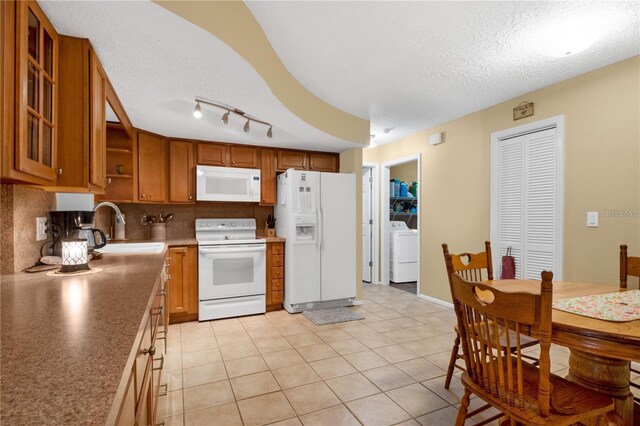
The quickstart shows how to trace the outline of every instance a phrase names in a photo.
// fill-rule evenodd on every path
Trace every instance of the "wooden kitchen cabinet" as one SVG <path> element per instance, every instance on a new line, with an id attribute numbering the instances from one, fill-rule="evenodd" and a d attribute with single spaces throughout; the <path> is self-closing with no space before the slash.
<path id="1" fill-rule="evenodd" d="M 137 201 L 137 185 L 136 185 L 138 160 L 137 162 L 137 135 L 135 132 L 133 138 L 130 137 L 124 128 L 120 123 L 107 123 L 106 128 L 106 174 L 107 184 L 103 195 L 96 195 L 96 201 L 128 202 L 131 203 Z"/>
<path id="2" fill-rule="evenodd" d="M 169 141 L 169 203 L 195 204 L 195 155 L 193 143 L 182 141 Z"/>
<path id="3" fill-rule="evenodd" d="M 311 152 L 309 155 L 309 170 L 313 171 L 324 172 L 339 172 L 339 155 L 331 153 L 327 153 Z"/>
<path id="4" fill-rule="evenodd" d="M 124 393 L 119 396 L 115 403 L 118 408 L 117 420 L 113 423 L 120 425 L 155 425 L 158 411 L 158 400 L 165 388 L 161 385 L 165 351 L 164 346 L 158 342 L 163 339 L 166 343 L 166 328 L 163 321 L 163 314 L 165 310 L 165 282 L 161 278 L 155 287 L 150 307 L 143 318 L 144 325 L 141 338 L 135 349 L 135 359 L 129 374 L 125 379 L 127 384 Z"/>
<path id="5" fill-rule="evenodd" d="M 167 142 L 165 138 L 146 132 L 138 132 L 138 199 L 140 202 L 159 203 L 166 203 L 168 199 L 167 192 Z"/>
<path id="6" fill-rule="evenodd" d="M 198 316 L 198 303 L 197 246 L 179 246 L 169 248 L 170 266 L 169 271 L 170 279 L 167 292 L 168 298 L 169 323 L 176 323 L 197 320 Z"/>
<path id="7" fill-rule="evenodd" d="M 229 166 L 230 163 L 228 145 L 211 143 L 198 143 L 198 155 L 197 160 L 199 165 L 222 166 Z"/>
<path id="8" fill-rule="evenodd" d="M 239 145 L 230 145 L 229 148 L 231 164 L 231 167 L 246 168 L 259 168 L 259 157 L 257 148 Z"/>
<path id="9" fill-rule="evenodd" d="M 284 150 L 277 150 L 277 171 L 285 171 L 291 168 L 298 170 L 308 170 L 309 153 L 304 151 Z"/>
<path id="10" fill-rule="evenodd" d="M 261 198 L 260 205 L 267 206 L 273 206 L 276 202 L 276 190 L 277 186 L 276 171 L 276 151 L 272 149 L 260 149 L 261 188 Z"/>
<path id="11" fill-rule="evenodd" d="M 246 168 L 259 168 L 259 157 L 257 148 L 248 146 L 223 144 L 209 143 L 198 143 L 198 164 L 203 165 Z"/>
<path id="12" fill-rule="evenodd" d="M 56 161 L 58 122 L 58 35 L 36 1 L 1 1 L 2 63 L 2 168 L 1 173 L 3 181 L 53 185 L 56 181 Z"/>
<path id="13" fill-rule="evenodd" d="M 95 52 L 87 39 L 64 36 L 59 37 L 59 62 L 60 66 L 59 93 L 58 153 L 57 158 L 58 176 L 55 190 L 73 192 L 85 192 L 104 193 L 107 183 L 106 168 L 106 95 L 107 77 Z"/>
<path id="14" fill-rule="evenodd" d="M 282 310 L 282 305 L 284 298 L 284 242 L 268 242 L 266 256 L 266 311 Z"/>

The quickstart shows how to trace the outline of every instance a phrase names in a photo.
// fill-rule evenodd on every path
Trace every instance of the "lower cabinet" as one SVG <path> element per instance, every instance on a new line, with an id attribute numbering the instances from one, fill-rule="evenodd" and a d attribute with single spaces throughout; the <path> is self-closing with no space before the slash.
<path id="1" fill-rule="evenodd" d="M 167 329 L 165 325 L 165 281 L 163 277 L 156 286 L 151 307 L 143 319 L 144 324 L 142 337 L 136 351 L 136 357 L 128 378 L 126 390 L 120 401 L 120 407 L 116 425 L 132 425 L 147 426 L 156 424 L 158 400 L 162 390 L 161 382 L 164 363 L 165 346 Z"/>
<path id="2" fill-rule="evenodd" d="M 284 298 L 284 242 L 267 242 L 266 265 L 266 311 L 282 310 L 282 305 Z"/>
<path id="3" fill-rule="evenodd" d="M 198 316 L 198 278 L 197 271 L 198 267 L 197 262 L 197 246 L 178 246 L 169 248 L 170 265 L 169 270 L 170 279 L 167 292 L 168 298 L 169 323 L 177 323 L 197 320 Z"/>

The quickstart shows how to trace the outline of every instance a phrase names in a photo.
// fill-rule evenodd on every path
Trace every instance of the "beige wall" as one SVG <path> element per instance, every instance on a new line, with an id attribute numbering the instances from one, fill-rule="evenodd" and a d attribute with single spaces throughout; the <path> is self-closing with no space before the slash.
<path id="1" fill-rule="evenodd" d="M 395 166 L 390 168 L 390 178 L 392 179 L 396 178 L 408 183 L 413 182 L 417 182 L 417 162 L 411 162 Z"/>
<path id="2" fill-rule="evenodd" d="M 563 114 L 565 121 L 564 146 L 564 280 L 616 284 L 618 276 L 618 245 L 628 243 L 631 255 L 640 255 L 640 220 L 639 216 L 605 217 L 604 210 L 629 210 L 637 212 L 640 207 L 640 57 L 635 57 L 542 89 L 392 143 L 363 151 L 363 161 L 383 162 L 417 153 L 422 153 L 422 181 L 420 185 L 421 243 L 421 293 L 444 300 L 450 300 L 440 243 L 447 242 L 453 251 L 482 251 L 484 240 L 489 238 L 490 152 L 491 133 Z M 524 100 L 535 103 L 535 116 L 515 122 L 512 118 L 512 109 Z M 586 228 L 586 211 L 600 211 L 600 228 Z M 427 145 L 427 137 L 436 132 L 446 132 L 446 143 L 436 146 Z"/>
<path id="3" fill-rule="evenodd" d="M 356 290 L 356 295 L 357 299 L 362 299 L 363 295 L 362 282 L 362 198 L 361 194 L 362 188 L 362 154 L 363 150 L 359 148 L 349 150 L 345 151 L 340 154 L 340 173 L 354 173 L 356 177 L 356 207 L 355 211 L 356 217 L 356 225 L 355 229 L 356 239 Z"/>

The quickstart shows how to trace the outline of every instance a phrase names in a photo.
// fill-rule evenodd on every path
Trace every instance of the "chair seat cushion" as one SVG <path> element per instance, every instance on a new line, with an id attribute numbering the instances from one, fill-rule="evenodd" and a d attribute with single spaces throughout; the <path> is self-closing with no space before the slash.
<path id="1" fill-rule="evenodd" d="M 539 372 L 536 367 L 523 361 L 524 407 L 510 404 L 506 390 L 497 393 L 496 385 L 491 386 L 493 392 L 488 392 L 484 387 L 474 382 L 467 372 L 462 374 L 461 379 L 466 388 L 507 415 L 525 424 L 539 425 L 566 425 L 575 423 L 583 419 L 595 417 L 606 413 L 614 409 L 614 404 L 612 398 L 598 392 L 593 391 L 550 373 L 551 391 L 551 409 L 548 417 L 543 417 L 539 412 L 537 400 L 538 392 Z M 516 368 L 516 359 L 512 358 L 513 368 Z"/>

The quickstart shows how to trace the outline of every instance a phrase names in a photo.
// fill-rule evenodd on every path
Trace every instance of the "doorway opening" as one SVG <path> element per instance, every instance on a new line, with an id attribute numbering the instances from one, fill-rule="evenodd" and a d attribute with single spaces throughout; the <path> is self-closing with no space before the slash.
<path id="1" fill-rule="evenodd" d="M 362 206 L 362 279 L 363 283 L 380 284 L 379 273 L 379 185 L 378 181 L 379 171 L 379 166 L 375 163 L 363 163 L 362 176 L 362 195 L 363 199 Z"/>
<path id="2" fill-rule="evenodd" d="M 420 294 L 420 197 L 421 167 L 420 154 L 382 163 L 382 182 L 381 201 L 380 205 L 382 214 L 381 227 L 381 284 L 389 285 L 416 295 Z"/>

